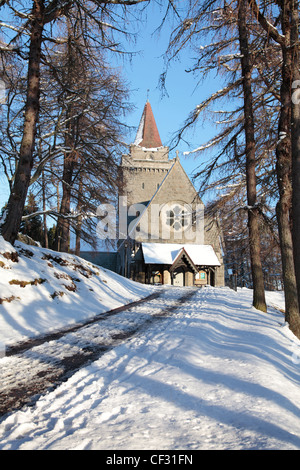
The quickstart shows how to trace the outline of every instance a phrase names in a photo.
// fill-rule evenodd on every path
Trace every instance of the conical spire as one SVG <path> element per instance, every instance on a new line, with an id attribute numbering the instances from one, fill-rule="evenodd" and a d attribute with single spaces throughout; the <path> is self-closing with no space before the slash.
<path id="1" fill-rule="evenodd" d="M 147 100 L 139 126 L 138 130 L 134 144 L 146 148 L 153 148 L 162 147 L 162 143 L 160 137 L 156 124 L 152 109 L 149 101 Z"/>

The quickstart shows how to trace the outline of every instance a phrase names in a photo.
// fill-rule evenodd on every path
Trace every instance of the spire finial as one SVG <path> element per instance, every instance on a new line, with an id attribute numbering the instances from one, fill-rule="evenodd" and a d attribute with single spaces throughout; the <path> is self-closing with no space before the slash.
<path id="1" fill-rule="evenodd" d="M 149 95 L 150 89 L 147 89 L 147 101 L 149 101 Z"/>

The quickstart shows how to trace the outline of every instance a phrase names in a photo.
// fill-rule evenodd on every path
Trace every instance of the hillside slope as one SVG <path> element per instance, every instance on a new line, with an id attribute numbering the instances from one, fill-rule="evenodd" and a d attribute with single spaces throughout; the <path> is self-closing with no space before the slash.
<path id="1" fill-rule="evenodd" d="M 74 255 L 58 253 L 54 251 L 17 242 L 14 248 L 0 236 L 0 347 L 5 347 L 32 337 L 61 329 L 80 321 L 89 319 L 100 313 L 123 305 L 147 296 L 153 292 L 153 286 L 141 285 L 102 268 L 94 265 Z"/>

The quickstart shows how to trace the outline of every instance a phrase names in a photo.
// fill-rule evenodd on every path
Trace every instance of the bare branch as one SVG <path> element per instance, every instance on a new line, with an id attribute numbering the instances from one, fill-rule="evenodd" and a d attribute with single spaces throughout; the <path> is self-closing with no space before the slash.
<path id="1" fill-rule="evenodd" d="M 276 42 L 281 45 L 285 45 L 285 36 L 279 33 L 279 32 L 276 27 L 269 22 L 266 18 L 260 11 L 258 6 L 256 2 L 256 0 L 248 0 L 248 2 L 253 13 L 256 18 L 260 24 L 270 37 Z"/>

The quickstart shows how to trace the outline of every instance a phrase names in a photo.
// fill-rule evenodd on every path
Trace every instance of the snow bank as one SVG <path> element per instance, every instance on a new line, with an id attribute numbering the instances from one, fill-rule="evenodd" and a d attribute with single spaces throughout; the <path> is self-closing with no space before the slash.
<path id="1" fill-rule="evenodd" d="M 59 253 L 39 247 L 29 246 L 17 241 L 14 248 L 0 236 L 0 344 L 8 346 L 22 340 L 46 333 L 52 332 L 90 318 L 98 314 L 150 295 L 154 287 L 139 284 L 124 278 L 110 271 L 94 265 L 74 255 Z"/>

